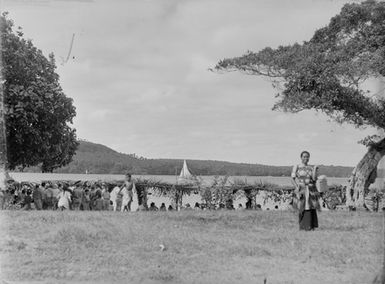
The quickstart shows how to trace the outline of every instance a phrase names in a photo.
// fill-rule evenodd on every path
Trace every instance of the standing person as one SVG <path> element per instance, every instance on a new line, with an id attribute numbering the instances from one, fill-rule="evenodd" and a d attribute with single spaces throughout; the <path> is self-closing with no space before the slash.
<path id="1" fill-rule="evenodd" d="M 24 198 L 24 204 L 23 209 L 26 210 L 31 210 L 32 196 L 31 197 L 32 193 L 32 191 L 29 187 L 26 192 L 26 194 Z"/>
<path id="2" fill-rule="evenodd" d="M 53 187 L 53 196 L 56 198 L 53 198 L 53 210 L 57 210 L 58 208 L 58 200 L 57 196 L 59 195 L 63 188 L 63 185 L 60 183 L 56 184 L 54 184 Z"/>
<path id="3" fill-rule="evenodd" d="M 36 211 L 37 210 L 42 210 L 43 208 L 43 194 L 45 186 L 45 182 L 42 182 L 41 185 L 42 186 L 36 185 L 34 190 L 33 191 L 32 196 Z"/>
<path id="4" fill-rule="evenodd" d="M 104 206 L 102 195 L 102 190 L 99 184 L 97 184 L 96 187 L 94 198 L 94 203 L 95 205 L 94 209 L 97 211 L 102 211 Z"/>
<path id="5" fill-rule="evenodd" d="M 317 173 L 318 167 L 309 165 L 310 153 L 307 151 L 303 151 L 300 156 L 301 160 L 301 164 L 294 166 L 292 172 L 291 176 L 295 187 L 295 194 L 297 199 L 299 212 L 299 230 L 313 230 L 318 227 L 318 219 L 316 210 L 318 207 L 318 200 L 319 194 L 315 186 L 317 178 Z"/>
<path id="6" fill-rule="evenodd" d="M 107 211 L 109 210 L 110 202 L 110 195 L 107 184 L 105 183 L 103 183 L 102 186 L 102 192 L 103 206 L 103 210 Z"/>
<path id="7" fill-rule="evenodd" d="M 42 201 L 43 210 L 50 209 L 52 209 L 52 199 L 53 193 L 50 187 L 50 185 L 47 181 L 45 184 L 42 194 L 43 192 L 43 203 Z"/>
<path id="8" fill-rule="evenodd" d="M 16 195 L 16 199 L 19 204 L 20 202 L 21 207 L 24 207 L 24 203 L 27 190 L 28 189 L 26 185 L 23 185 L 21 189 L 20 191 L 20 189 L 15 193 L 18 193 L 14 195 Z"/>
<path id="9" fill-rule="evenodd" d="M 95 210 L 96 206 L 96 201 L 97 197 L 96 193 L 97 191 L 95 185 L 91 185 L 89 194 L 90 198 L 90 202 L 89 206 L 91 211 Z"/>
<path id="10" fill-rule="evenodd" d="M 113 189 L 110 194 L 110 200 L 112 203 L 113 207 L 113 211 L 117 211 L 118 196 L 119 196 L 121 189 L 117 184 Z"/>
<path id="11" fill-rule="evenodd" d="M 71 195 L 66 185 L 64 186 L 60 185 L 59 188 L 60 192 L 57 197 L 58 201 L 58 209 L 62 211 L 66 209 L 68 210 L 70 209 Z"/>
<path id="12" fill-rule="evenodd" d="M 85 211 L 89 211 L 90 209 L 90 205 L 91 199 L 89 191 L 90 190 L 86 187 L 83 189 L 84 191 L 82 196 L 81 209 Z"/>
<path id="13" fill-rule="evenodd" d="M 126 210 L 129 211 L 131 211 L 131 204 L 133 196 L 133 183 L 131 179 L 131 174 L 129 173 L 127 173 L 125 177 L 125 181 L 121 192 L 123 196 L 122 201 L 122 205 L 121 210 L 122 212 Z"/>
<path id="14" fill-rule="evenodd" d="M 77 211 L 79 211 L 81 206 L 83 193 L 83 190 L 80 183 L 78 183 L 73 191 L 73 209 Z"/>

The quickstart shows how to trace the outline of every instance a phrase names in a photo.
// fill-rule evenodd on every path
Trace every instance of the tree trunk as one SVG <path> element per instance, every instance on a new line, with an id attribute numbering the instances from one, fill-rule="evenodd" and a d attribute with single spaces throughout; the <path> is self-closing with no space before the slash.
<path id="1" fill-rule="evenodd" d="M 182 203 L 182 193 L 180 188 L 176 185 L 174 185 L 175 189 L 174 202 L 175 210 L 178 211 L 180 210 Z"/>
<path id="2" fill-rule="evenodd" d="M 1 53 L 0 56 L 0 69 L 1 67 L 0 74 L 0 191 L 6 189 L 6 180 L 8 176 L 7 169 L 7 152 L 6 135 L 5 112 L 4 102 L 3 81 L 3 73 L 2 75 L 3 70 L 2 66 Z M 1 44 L 0 42 L 0 46 L 1 48 Z"/>
<path id="3" fill-rule="evenodd" d="M 354 206 L 357 208 L 362 208 L 364 205 L 364 196 L 370 185 L 372 183 L 375 181 L 377 170 L 377 166 L 379 162 L 385 154 L 385 138 L 379 142 L 368 147 L 368 151 L 361 160 L 355 168 L 352 173 L 349 184 L 346 189 L 346 206 Z"/>
<path id="4" fill-rule="evenodd" d="M 5 129 L 4 116 L 0 113 L 0 191 L 5 190 L 6 188 L 6 180 L 8 175 L 7 172 L 7 164 L 6 149 L 5 134 L 4 127 Z M 0 111 L 2 114 L 2 109 Z"/>
<path id="5" fill-rule="evenodd" d="M 183 196 L 182 189 L 177 187 L 176 190 L 177 188 L 176 195 L 176 211 L 180 211 L 182 207 L 182 200 Z"/>

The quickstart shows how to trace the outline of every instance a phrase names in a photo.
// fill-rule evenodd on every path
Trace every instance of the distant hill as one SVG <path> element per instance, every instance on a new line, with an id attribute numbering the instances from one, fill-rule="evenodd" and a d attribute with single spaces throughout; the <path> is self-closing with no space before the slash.
<path id="1" fill-rule="evenodd" d="M 180 172 L 183 164 L 183 160 L 177 159 L 149 159 L 138 156 L 134 154 L 124 154 L 116 151 L 103 145 L 80 140 L 80 144 L 72 162 L 68 165 L 54 171 L 60 173 L 87 173 L 100 174 L 122 174 L 128 172 L 138 175 L 174 175 Z M 197 175 L 220 175 L 243 176 L 289 176 L 291 172 L 291 167 L 287 166 L 271 166 L 259 164 L 234 163 L 222 161 L 204 160 L 188 160 L 188 165 L 191 171 Z M 328 176 L 339 177 L 348 177 L 353 169 L 352 167 L 332 166 L 320 166 L 320 173 Z M 40 171 L 37 167 L 26 169 L 26 171 Z"/>

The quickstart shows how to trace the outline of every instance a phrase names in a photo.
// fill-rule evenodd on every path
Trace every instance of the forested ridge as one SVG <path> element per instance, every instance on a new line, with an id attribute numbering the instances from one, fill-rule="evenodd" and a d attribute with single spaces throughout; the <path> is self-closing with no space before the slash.
<path id="1" fill-rule="evenodd" d="M 130 172 L 134 174 L 165 175 L 174 175 L 180 172 L 184 161 L 180 159 L 149 159 L 137 156 L 136 154 L 128 154 L 120 153 L 103 145 L 93 143 L 86 141 L 80 141 L 76 154 L 70 164 L 64 167 L 55 170 L 54 172 L 61 173 L 86 173 L 86 171 L 91 174 L 122 174 L 126 172 Z M 273 166 L 258 164 L 235 163 L 223 161 L 207 160 L 188 160 L 188 165 L 190 170 L 197 175 L 220 175 L 243 176 L 288 176 L 291 172 L 291 166 Z M 352 171 L 353 167 L 333 166 L 324 166 L 320 165 L 320 172 L 328 176 L 341 177 L 347 177 Z M 33 167 L 24 170 L 30 172 L 39 172 L 39 167 Z"/>

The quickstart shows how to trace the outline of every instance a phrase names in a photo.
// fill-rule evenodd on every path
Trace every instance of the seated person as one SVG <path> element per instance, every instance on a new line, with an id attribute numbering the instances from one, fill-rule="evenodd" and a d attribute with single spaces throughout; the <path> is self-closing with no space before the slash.
<path id="1" fill-rule="evenodd" d="M 154 202 L 153 201 L 150 205 L 149 211 L 158 211 L 158 207 L 156 206 Z"/>
<path id="2" fill-rule="evenodd" d="M 160 209 L 159 207 L 159 211 L 167 211 L 165 204 L 166 203 L 162 203 Z"/>
<path id="3" fill-rule="evenodd" d="M 244 210 L 244 209 L 242 205 L 243 204 L 239 204 L 237 210 Z"/>
<path id="4" fill-rule="evenodd" d="M 192 209 L 189 203 L 187 203 L 184 209 L 185 210 L 192 210 Z"/>

